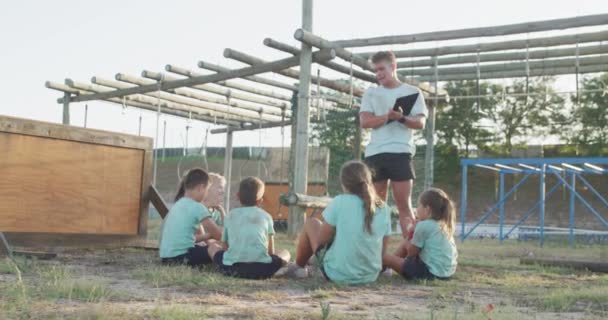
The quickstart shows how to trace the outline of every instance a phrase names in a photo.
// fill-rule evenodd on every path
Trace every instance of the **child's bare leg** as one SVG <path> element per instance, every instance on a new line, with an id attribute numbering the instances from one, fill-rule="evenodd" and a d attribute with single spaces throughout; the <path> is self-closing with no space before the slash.
<path id="1" fill-rule="evenodd" d="M 406 257 L 408 252 L 407 249 L 407 244 L 408 244 L 407 240 L 402 240 L 404 241 L 401 241 L 397 249 L 394 254 L 396 256 L 401 258 L 405 258 Z"/>
<path id="2" fill-rule="evenodd" d="M 394 255 L 386 254 L 385 254 L 382 259 L 383 265 L 392 269 L 398 273 L 401 273 L 402 269 L 405 259 Z"/>
<path id="3" fill-rule="evenodd" d="M 323 224 L 321 220 L 314 218 L 309 218 L 306 222 L 304 226 L 303 230 L 299 237 L 296 250 L 296 264 L 301 267 L 306 266 L 307 262 L 317 249 L 319 246 L 318 240 L 320 236 L 321 228 Z"/>
<path id="4" fill-rule="evenodd" d="M 213 262 L 216 253 L 220 251 L 224 250 L 224 249 L 221 244 L 221 242 L 215 242 L 208 244 L 207 249 L 208 253 L 212 260 Z"/>
<path id="5" fill-rule="evenodd" d="M 277 251 L 276 250 L 275 255 L 282 259 L 283 260 L 285 264 L 289 262 L 291 257 L 290 252 L 284 249 L 282 249 Z"/>

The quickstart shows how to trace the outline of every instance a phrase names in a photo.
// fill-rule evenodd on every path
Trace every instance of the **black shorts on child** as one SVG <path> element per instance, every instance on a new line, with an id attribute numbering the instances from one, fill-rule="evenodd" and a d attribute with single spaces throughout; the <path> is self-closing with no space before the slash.
<path id="1" fill-rule="evenodd" d="M 430 272 L 427 265 L 417 256 L 415 257 L 406 257 L 403 264 L 400 274 L 407 279 L 425 279 L 429 280 L 436 279 L 447 280 L 448 278 L 437 277 Z"/>
<path id="2" fill-rule="evenodd" d="M 272 260 L 268 263 L 255 262 L 241 263 L 235 263 L 231 265 L 225 265 L 223 262 L 223 258 L 225 251 L 218 251 L 214 256 L 213 260 L 216 267 L 218 268 L 219 272 L 225 275 L 241 278 L 252 279 L 267 279 L 272 277 L 279 269 L 285 265 L 285 262 L 279 257 L 275 255 L 270 255 Z"/>
<path id="3" fill-rule="evenodd" d="M 162 258 L 162 264 L 185 264 L 193 267 L 200 266 L 213 263 L 208 253 L 207 246 L 202 246 L 196 245 L 188 250 L 187 253 L 175 257 L 169 258 Z"/>

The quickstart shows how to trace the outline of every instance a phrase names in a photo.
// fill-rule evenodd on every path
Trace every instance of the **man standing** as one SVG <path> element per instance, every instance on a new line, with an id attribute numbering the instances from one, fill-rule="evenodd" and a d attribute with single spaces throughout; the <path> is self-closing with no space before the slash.
<path id="1" fill-rule="evenodd" d="M 398 79 L 396 73 L 396 57 L 391 51 L 380 51 L 373 55 L 371 59 L 379 86 L 367 89 L 363 96 L 360 111 L 360 123 L 362 128 L 372 128 L 371 139 L 365 150 L 365 161 L 372 170 L 375 188 L 378 195 L 386 201 L 389 182 L 393 184 L 393 196 L 399 212 L 400 224 L 404 238 L 411 237 L 414 227 L 415 219 L 411 203 L 411 193 L 415 176 L 412 159 L 416 151 L 413 136 L 413 131 L 423 129 L 425 125 L 427 110 L 422 92 L 416 87 L 401 83 Z M 396 99 L 415 94 L 419 94 L 409 115 L 393 110 Z"/>

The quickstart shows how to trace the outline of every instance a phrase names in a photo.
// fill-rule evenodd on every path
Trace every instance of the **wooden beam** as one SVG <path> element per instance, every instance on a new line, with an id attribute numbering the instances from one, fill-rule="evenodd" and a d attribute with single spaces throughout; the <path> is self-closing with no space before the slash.
<path id="1" fill-rule="evenodd" d="M 70 100 L 71 94 L 68 92 L 64 92 L 63 111 L 62 118 L 62 122 L 65 126 L 70 124 Z"/>
<path id="2" fill-rule="evenodd" d="M 394 51 L 397 58 L 402 58 L 423 57 L 461 54 L 482 52 L 486 52 L 532 48 L 558 46 L 579 44 L 593 42 L 598 42 L 608 40 L 608 31 L 595 32 L 580 34 L 572 34 L 561 36 L 543 37 L 518 40 L 514 40 L 461 45 L 416 49 L 398 50 Z M 363 57 L 370 57 L 376 52 L 366 52 L 358 54 Z"/>
<path id="3" fill-rule="evenodd" d="M 288 85 L 277 81 L 271 80 L 257 76 L 253 76 L 251 77 L 244 77 L 244 79 L 262 84 L 266 84 L 272 86 L 280 88 L 285 88 L 282 86 L 278 84 L 289 86 L 291 92 L 299 90 L 296 85 Z M 202 61 L 199 61 L 198 66 L 200 68 L 216 72 L 226 72 L 231 70 L 217 65 Z M 348 105 L 348 98 L 330 95 L 325 97 L 324 96 L 325 100 L 346 105 Z M 284 96 L 280 99 L 290 101 L 291 97 L 289 96 Z M 313 90 L 310 92 L 315 93 L 315 91 Z M 167 70 L 170 71 L 174 70 Z"/>
<path id="4" fill-rule="evenodd" d="M 214 83 L 216 85 L 239 90 L 261 96 L 276 99 L 282 102 L 289 102 L 289 95 L 282 94 L 282 93 L 255 87 L 245 85 L 232 81 L 222 81 Z M 184 68 L 169 64 L 165 66 L 165 70 L 169 72 L 192 78 L 193 77 L 202 76 L 205 74 L 200 73 Z M 207 63 L 200 61 L 199 63 L 204 67 L 212 68 L 214 70 L 222 70 L 219 72 L 227 72 L 229 69 L 213 65 L 213 68 L 208 66 Z M 261 77 L 254 76 L 250 78 L 257 79 Z M 248 79 L 251 77 L 245 77 L 246 80 L 253 81 Z M 262 78 L 264 80 L 268 79 Z"/>
<path id="5" fill-rule="evenodd" d="M 254 66 L 267 64 L 267 62 L 263 60 L 233 49 L 224 49 L 224 57 L 232 59 Z M 312 76 L 312 81 L 316 82 L 320 80 L 321 86 L 343 93 L 350 94 L 350 87 L 348 84 L 324 78 L 317 78 L 316 76 Z M 281 70 L 277 70 L 276 73 L 299 80 L 300 78 L 300 71 L 292 69 L 283 69 Z M 358 97 L 362 97 L 364 91 L 359 88 L 355 88 L 353 94 Z"/>
<path id="6" fill-rule="evenodd" d="M 253 111 L 260 115 L 274 116 L 283 114 L 283 110 L 278 108 L 265 105 L 254 105 L 231 100 L 230 98 L 213 96 L 200 93 L 200 91 L 193 88 L 177 88 L 170 91 L 173 93 L 173 94 L 216 104 L 233 107 L 230 110 L 236 110 L 240 109 Z M 148 79 L 120 73 L 115 75 L 116 80 L 137 85 L 146 85 L 156 83 L 156 81 Z M 175 77 L 174 80 L 178 80 Z M 288 113 L 290 115 L 289 110 Z"/>
<path id="7" fill-rule="evenodd" d="M 168 206 L 162 197 L 160 193 L 154 186 L 150 185 L 149 188 L 149 199 L 153 206 L 157 211 L 162 219 L 164 219 L 167 214 L 168 214 L 169 210 Z"/>
<path id="8" fill-rule="evenodd" d="M 479 70 L 481 73 L 526 70 L 526 64 L 531 69 L 549 69 L 554 68 L 576 66 L 577 62 L 577 58 L 565 58 L 561 59 L 533 60 L 527 63 L 525 62 L 510 62 L 504 63 L 482 64 L 479 65 Z M 477 73 L 477 65 L 472 66 L 468 66 L 463 66 L 442 68 L 438 68 L 439 75 L 449 75 L 458 74 Z M 608 64 L 608 55 L 602 55 L 600 56 L 583 57 L 578 59 L 578 65 L 581 66 Z M 435 72 L 434 68 L 414 68 L 416 69 L 404 70 L 400 70 L 399 73 L 403 75 L 418 76 L 426 76 L 433 75 Z"/>
<path id="9" fill-rule="evenodd" d="M 203 109 L 216 112 L 222 114 L 230 115 L 239 117 L 244 120 L 261 122 L 268 121 L 277 121 L 281 117 L 261 114 L 257 112 L 249 110 L 245 110 L 238 108 L 232 108 L 229 106 L 212 103 L 209 103 L 198 98 L 199 94 L 188 92 L 189 96 L 184 96 L 161 91 L 160 94 L 160 99 L 186 105 L 192 106 L 189 111 L 193 112 L 197 109 Z M 105 86 L 119 89 L 120 90 L 133 87 L 132 85 L 122 82 L 104 79 L 99 77 L 93 77 L 91 82 Z M 145 93 L 144 95 L 156 100 L 159 93 Z M 186 92 L 180 91 L 183 95 Z"/>
<path id="10" fill-rule="evenodd" d="M 335 41 L 335 44 L 345 48 L 371 46 L 379 46 L 434 41 L 462 39 L 465 38 L 490 37 L 555 30 L 602 25 L 608 24 L 608 14 L 597 14 L 577 17 L 547 20 L 496 26 L 476 28 L 471 28 L 412 34 L 355 39 Z"/>
<path id="11" fill-rule="evenodd" d="M 510 62 L 514 60 L 526 60 L 527 54 L 529 60 L 565 57 L 576 57 L 576 47 L 569 47 L 567 48 L 552 49 L 530 50 L 529 52 L 523 51 L 480 54 L 479 59 L 480 63 L 501 61 Z M 442 66 L 455 64 L 476 63 L 478 58 L 477 54 L 466 55 L 446 57 L 438 57 L 438 64 Z M 428 59 L 406 60 L 398 61 L 397 66 L 404 73 L 412 68 L 421 67 L 433 67 L 433 58 Z M 591 46 L 580 46 L 578 55 L 582 56 L 608 53 L 608 46 L 600 45 L 593 45 Z"/>
<path id="12" fill-rule="evenodd" d="M 290 91 L 297 90 L 297 85 L 285 83 L 283 82 L 265 78 L 260 76 L 246 76 L 248 77 L 243 77 L 243 79 L 254 82 L 277 88 L 288 90 Z M 220 73 L 224 73 L 232 69 L 227 68 L 208 62 L 203 61 L 199 61 L 198 66 L 199 68 Z M 289 96 L 287 96 L 287 100 L 289 100 Z M 286 99 L 280 98 L 284 100 Z"/>
<path id="13" fill-rule="evenodd" d="M 375 72 L 370 62 L 366 59 L 354 54 L 338 45 L 313 34 L 313 33 L 299 29 L 295 32 L 294 36 L 297 40 L 305 42 L 317 48 L 330 48 L 335 50 L 337 56 L 347 61 L 349 61 L 367 71 Z M 410 79 L 400 78 L 401 81 L 418 87 L 423 91 L 428 93 L 435 94 L 434 89 L 426 84 Z M 443 90 L 439 95 L 446 95 Z"/>
<path id="14" fill-rule="evenodd" d="M 541 69 L 531 69 L 529 75 L 531 77 L 575 74 L 577 71 L 577 67 L 564 67 Z M 479 79 L 490 79 L 513 78 L 526 77 L 526 73 L 524 69 L 519 71 L 491 72 L 480 74 Z M 478 77 L 477 73 L 462 74 L 444 75 L 439 74 L 438 81 L 476 80 Z M 578 68 L 578 72 L 579 74 L 604 72 L 608 71 L 608 64 L 599 64 L 601 65 L 582 66 Z M 416 78 L 421 81 L 433 81 L 435 76 L 421 76 Z"/>
<path id="15" fill-rule="evenodd" d="M 266 38 L 263 43 L 267 46 L 281 51 L 289 53 L 293 55 L 299 55 L 301 50 L 297 48 L 270 38 Z M 350 76 L 351 68 L 342 65 L 331 61 L 329 61 L 320 63 L 324 66 L 328 68 L 342 73 Z M 374 74 L 367 72 L 363 72 L 359 70 L 353 69 L 352 74 L 355 78 L 372 83 L 377 83 L 377 80 Z"/>
<path id="16" fill-rule="evenodd" d="M 286 69 L 299 65 L 299 57 L 292 57 L 284 59 L 278 60 L 254 66 L 232 70 L 228 72 L 202 76 L 159 83 L 153 85 L 139 86 L 94 94 L 77 96 L 71 98 L 71 102 L 79 102 L 95 100 L 101 100 L 116 97 L 120 97 L 135 94 L 142 94 L 157 91 L 157 90 L 166 91 L 181 87 L 188 87 L 192 86 L 248 76 L 262 73 Z M 322 50 L 314 53 L 313 58 L 316 62 L 330 60 L 335 57 L 335 51 L 331 50 Z"/>
<path id="17" fill-rule="evenodd" d="M 520 258 L 520 264 L 529 265 L 539 265 L 559 267 L 576 269 L 581 270 L 588 270 L 594 272 L 608 273 L 608 262 L 594 261 L 576 260 L 557 258 L 551 258 L 536 257 L 532 258 Z"/>
<path id="18" fill-rule="evenodd" d="M 161 102 L 161 113 L 187 119 L 191 116 L 193 119 L 206 122 L 239 127 L 242 122 L 233 121 L 224 119 L 224 115 L 220 118 L 216 118 L 203 115 L 197 113 L 195 114 L 167 108 L 165 105 L 166 101 Z M 76 89 L 66 85 L 48 81 L 44 84 L 47 88 L 63 92 L 69 92 L 77 94 L 89 94 L 101 91 L 89 91 Z M 131 107 L 139 108 L 145 110 L 157 112 L 157 106 L 135 101 L 136 97 L 141 95 L 139 95 L 125 97 L 124 104 Z M 119 105 L 123 105 L 123 101 L 119 98 L 111 98 L 103 101 L 114 103 Z"/>
<path id="19" fill-rule="evenodd" d="M 208 92 L 223 96 L 228 100 L 231 99 L 236 99 L 244 101 L 256 103 L 280 109 L 278 114 L 282 114 L 282 109 L 288 109 L 288 102 L 273 99 L 269 99 L 265 97 L 259 97 L 255 95 L 245 94 L 238 90 L 236 91 L 231 90 L 218 85 L 205 84 L 191 87 L 189 88 Z M 152 79 L 158 81 L 172 81 L 180 79 L 163 73 L 144 70 L 141 75 L 145 78 Z"/>
<path id="20" fill-rule="evenodd" d="M 325 208 L 333 199 L 329 197 L 310 196 L 305 194 L 295 193 L 289 193 L 280 195 L 280 201 L 281 205 L 288 206 L 296 206 L 302 208 Z"/>
<path id="21" fill-rule="evenodd" d="M 210 130 L 210 134 L 221 134 L 226 133 L 230 131 L 234 132 L 239 131 L 245 131 L 261 129 L 272 128 L 291 125 L 291 120 L 286 120 L 286 121 L 270 123 L 265 123 L 261 125 L 253 124 L 247 124 L 240 127 L 230 127 L 230 126 L 223 128 L 219 128 Z"/>

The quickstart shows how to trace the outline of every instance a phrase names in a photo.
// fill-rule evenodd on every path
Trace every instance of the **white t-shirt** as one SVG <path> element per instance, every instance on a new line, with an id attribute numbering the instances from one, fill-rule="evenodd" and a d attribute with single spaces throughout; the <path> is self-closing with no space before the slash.
<path id="1" fill-rule="evenodd" d="M 406 84 L 402 84 L 398 87 L 390 89 L 382 86 L 368 88 L 364 93 L 361 104 L 360 112 L 369 112 L 377 116 L 385 115 L 392 109 L 397 98 L 418 93 L 419 95 L 410 114 L 411 116 L 418 115 L 428 116 L 428 112 L 425 103 L 423 94 L 417 87 Z M 369 157 L 381 153 L 410 153 L 413 157 L 415 153 L 415 146 L 413 136 L 413 130 L 398 122 L 398 121 L 394 121 L 372 130 L 371 135 L 371 139 L 365 150 L 365 157 Z"/>

